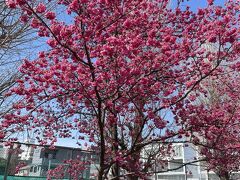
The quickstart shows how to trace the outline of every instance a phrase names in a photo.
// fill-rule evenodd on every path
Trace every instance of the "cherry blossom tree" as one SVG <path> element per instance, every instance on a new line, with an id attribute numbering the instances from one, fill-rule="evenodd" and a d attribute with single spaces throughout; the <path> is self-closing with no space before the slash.
<path id="1" fill-rule="evenodd" d="M 197 103 L 194 105 L 189 105 L 188 120 L 183 120 L 192 128 L 191 131 L 197 132 L 192 137 L 192 142 L 198 146 L 199 152 L 205 158 L 207 167 L 205 169 L 214 171 L 222 180 L 229 180 L 234 174 L 240 170 L 240 155 L 239 157 L 240 149 L 240 138 L 239 133 L 240 129 L 239 110 L 239 74 L 225 69 L 224 73 L 220 74 L 204 83 L 205 98 L 201 103 Z M 239 68 L 235 64 L 232 69 Z M 194 111 L 189 111 L 194 107 Z"/>
<path id="2" fill-rule="evenodd" d="M 193 13 L 189 7 L 182 9 L 178 8 L 168 9 L 169 0 L 158 0 L 154 1 L 146 0 L 99 0 L 95 1 L 87 0 L 58 0 L 59 6 L 65 6 L 68 18 L 65 22 L 56 16 L 56 12 L 46 10 L 44 1 L 35 6 L 26 0 L 7 0 L 8 8 L 19 8 L 23 11 L 22 22 L 31 22 L 31 27 L 38 30 L 38 35 L 47 39 L 48 51 L 39 52 L 38 58 L 31 60 L 25 59 L 20 71 L 24 77 L 18 80 L 18 87 L 13 87 L 10 94 L 16 94 L 24 98 L 14 105 L 15 112 L 7 114 L 1 124 L 1 138 L 5 138 L 6 132 L 11 129 L 17 132 L 22 131 L 26 128 L 34 130 L 40 144 L 50 143 L 54 144 L 58 137 L 66 138 L 74 137 L 86 143 L 86 145 L 99 153 L 100 161 L 97 178 L 102 179 L 107 178 L 111 172 L 113 179 L 117 179 L 121 176 L 130 179 L 144 178 L 148 174 L 144 167 L 150 167 L 152 161 L 141 161 L 141 150 L 153 143 L 163 144 L 190 136 L 192 127 L 184 126 L 184 111 L 190 110 L 188 102 L 197 97 L 191 93 L 201 88 L 202 81 L 211 76 L 217 76 L 226 64 L 236 64 L 239 53 L 239 42 L 238 15 L 239 5 L 237 1 L 227 1 L 224 7 L 214 6 L 214 1 L 208 1 L 208 6 Z M 170 149 L 165 146 L 159 146 L 158 155 L 168 154 Z M 217 52 L 212 52 L 203 45 L 212 43 L 216 44 Z M 174 120 L 167 115 L 168 110 L 174 114 Z M 197 127 L 201 122 L 196 121 L 191 124 Z"/>

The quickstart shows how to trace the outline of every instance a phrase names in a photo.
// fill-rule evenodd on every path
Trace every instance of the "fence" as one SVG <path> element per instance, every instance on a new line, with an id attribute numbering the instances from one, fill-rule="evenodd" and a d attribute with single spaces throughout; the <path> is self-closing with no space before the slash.
<path id="1" fill-rule="evenodd" d="M 46 177 L 36 177 L 22 176 L 7 176 L 7 180 L 46 180 Z M 2 175 L 0 175 L 0 179 L 4 179 L 4 176 Z M 66 180 L 68 179 L 63 179 Z"/>

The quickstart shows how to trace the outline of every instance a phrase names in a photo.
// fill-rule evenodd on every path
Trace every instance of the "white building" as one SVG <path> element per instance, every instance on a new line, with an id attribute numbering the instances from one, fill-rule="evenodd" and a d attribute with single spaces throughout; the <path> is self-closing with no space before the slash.
<path id="1" fill-rule="evenodd" d="M 205 167 L 203 162 L 200 162 L 190 163 L 196 161 L 199 156 L 199 155 L 194 146 L 189 144 L 180 143 L 177 143 L 173 144 L 173 150 L 174 150 L 169 157 L 164 157 L 162 160 L 163 163 L 156 162 L 155 164 L 154 171 L 161 171 L 160 173 L 156 173 L 149 179 L 156 180 L 219 180 L 218 176 L 212 172 L 208 172 Z M 149 151 L 151 149 L 152 151 L 154 146 L 150 146 L 152 147 L 146 149 L 145 152 Z"/>
<path id="2" fill-rule="evenodd" d="M 31 144 L 34 144 L 35 142 L 35 140 L 33 139 L 29 139 L 31 140 L 27 140 L 23 143 L 27 143 L 20 148 L 23 150 L 23 151 L 20 156 L 21 161 L 22 160 L 24 160 L 28 161 L 32 159 L 34 148 Z M 31 145 L 28 145 L 29 144 Z"/>

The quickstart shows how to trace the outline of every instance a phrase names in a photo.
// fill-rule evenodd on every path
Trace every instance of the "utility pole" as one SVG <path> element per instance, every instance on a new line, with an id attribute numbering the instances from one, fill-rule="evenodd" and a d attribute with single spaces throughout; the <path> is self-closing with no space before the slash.
<path id="1" fill-rule="evenodd" d="M 185 180 L 187 180 L 187 166 L 186 164 L 184 168 L 185 170 Z"/>
<path id="2" fill-rule="evenodd" d="M 48 154 L 48 161 L 49 159 L 48 167 L 48 171 L 51 170 L 51 161 L 53 158 L 53 154 Z"/>
<path id="3" fill-rule="evenodd" d="M 209 170 L 207 170 L 207 180 L 209 180 Z"/>
<path id="4" fill-rule="evenodd" d="M 157 174 L 156 170 L 157 170 L 156 166 L 157 166 L 156 162 L 156 158 L 154 162 L 155 162 L 154 168 L 155 170 L 155 180 L 157 180 Z"/>
<path id="5" fill-rule="evenodd" d="M 7 179 L 9 172 L 9 168 L 12 155 L 13 147 L 12 143 L 9 148 L 7 153 L 8 155 L 7 156 L 7 160 L 4 173 L 4 179 L 2 180 L 7 180 Z"/>

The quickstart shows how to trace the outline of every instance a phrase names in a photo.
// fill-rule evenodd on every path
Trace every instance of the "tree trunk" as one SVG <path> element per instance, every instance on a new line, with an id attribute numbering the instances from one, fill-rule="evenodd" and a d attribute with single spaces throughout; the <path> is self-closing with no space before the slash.
<path id="1" fill-rule="evenodd" d="M 99 171 L 97 180 L 103 180 L 103 174 L 104 174 L 102 169 L 101 166 Z"/>
<path id="2" fill-rule="evenodd" d="M 138 177 L 133 175 L 134 176 L 129 176 L 128 175 L 127 180 L 138 180 Z"/>
<path id="3" fill-rule="evenodd" d="M 139 162 L 140 158 L 140 151 L 135 152 L 133 155 L 132 153 L 132 158 L 131 162 L 132 160 L 131 164 L 132 164 L 129 170 L 131 170 L 128 172 L 136 172 L 136 168 L 135 170 L 136 164 L 135 166 L 136 162 Z M 127 179 L 130 180 L 138 180 L 139 177 L 138 176 L 134 174 L 135 175 L 131 175 L 127 176 Z"/>
<path id="4" fill-rule="evenodd" d="M 117 178 L 114 179 L 117 180 L 121 179 L 118 177 L 120 174 L 119 166 L 116 164 L 114 164 L 112 168 L 112 176 Z"/>
<path id="5" fill-rule="evenodd" d="M 115 156 L 118 151 L 119 149 L 118 145 L 119 147 L 118 142 L 118 129 L 117 124 L 114 124 L 112 130 L 112 136 L 115 142 L 115 144 L 112 144 L 112 150 L 115 154 Z M 111 171 L 112 175 L 113 178 L 114 176 L 115 180 L 119 180 L 120 170 L 120 168 L 118 164 L 117 165 L 117 161 L 112 167 Z M 113 118 L 117 118 L 116 114 L 114 114 L 115 117 Z"/>
<path id="6" fill-rule="evenodd" d="M 223 172 L 225 173 L 221 173 L 221 175 L 219 175 L 220 180 L 230 180 L 230 176 L 228 172 Z"/>

